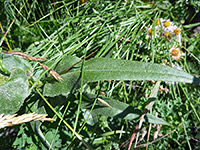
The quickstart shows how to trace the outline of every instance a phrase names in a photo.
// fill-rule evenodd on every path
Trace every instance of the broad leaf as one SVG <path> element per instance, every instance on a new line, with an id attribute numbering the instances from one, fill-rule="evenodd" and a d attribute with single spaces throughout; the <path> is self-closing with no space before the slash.
<path id="1" fill-rule="evenodd" d="M 1 85 L 7 82 L 9 78 L 9 77 L 2 74 L 0 74 L 0 85 Z"/>
<path id="2" fill-rule="evenodd" d="M 32 67 L 31 67 L 30 63 L 26 60 L 17 56 L 10 54 L 2 54 L 3 59 L 3 63 L 6 69 L 7 69 L 11 72 L 12 69 L 15 68 L 19 68 L 24 71 L 27 72 L 25 71 L 31 72 Z"/>
<path id="3" fill-rule="evenodd" d="M 199 83 L 199 79 L 198 79 L 191 75 L 183 71 L 173 68 L 166 66 L 161 65 L 134 61 L 124 60 L 117 60 L 109 58 L 95 58 L 87 61 L 86 62 L 84 68 L 84 81 L 85 83 L 90 82 L 106 80 L 151 80 L 170 81 L 177 82 L 196 83 L 194 82 Z M 62 82 L 51 82 L 47 83 L 44 87 L 44 95 L 47 96 L 52 97 L 61 95 L 66 96 L 71 92 L 71 90 L 78 86 L 80 83 L 79 84 L 80 71 L 73 71 L 75 72 L 71 72 L 61 75 L 61 76 L 64 81 Z"/>
<path id="4" fill-rule="evenodd" d="M 126 119 L 130 119 L 128 120 L 135 119 L 139 119 L 140 115 L 141 115 L 141 111 L 133 107 L 119 101 L 107 98 L 103 98 L 104 101 L 108 103 L 111 107 L 106 106 L 99 102 L 98 101 L 94 108 L 92 112 L 94 114 L 99 114 L 105 116 L 121 118 Z M 82 109 L 86 109 L 90 110 L 92 105 L 91 102 L 82 102 Z"/>
<path id="5" fill-rule="evenodd" d="M 4 84 L 0 85 L 0 93 L 1 97 L 0 104 L 1 108 L 0 109 L 0 114 L 4 113 L 5 114 L 10 114 L 14 113 L 19 110 L 20 106 L 24 103 L 23 102 L 28 95 L 28 80 L 26 75 L 25 72 L 20 69 L 15 69 L 11 72 L 11 76 L 9 80 Z"/>
<path id="6" fill-rule="evenodd" d="M 147 116 L 145 117 L 149 123 L 155 124 L 159 124 L 171 126 L 170 124 L 161 118 L 155 116 L 151 114 L 147 113 Z"/>
<path id="7" fill-rule="evenodd" d="M 133 107 L 127 104 L 120 102 L 116 100 L 107 98 L 103 98 L 104 101 L 108 103 L 111 107 L 106 106 L 98 102 L 95 106 L 92 112 L 92 117 L 89 118 L 90 120 L 89 119 L 90 123 L 92 118 L 95 118 L 96 118 L 95 115 L 101 115 L 110 117 L 114 117 L 131 120 L 139 119 L 142 113 L 140 110 L 136 109 Z M 150 123 L 157 124 L 167 125 L 171 125 L 162 119 L 150 114 L 146 114 L 148 115 L 144 118 Z M 83 111 L 87 110 L 88 112 L 91 108 L 91 102 L 82 102 L 82 107 L 81 107 Z M 90 114 L 88 113 L 87 113 L 85 114 Z"/>
<path id="8" fill-rule="evenodd" d="M 60 76 L 64 79 L 62 80 L 64 81 L 58 82 L 54 80 L 49 82 L 45 84 L 44 88 L 44 92 L 43 95 L 46 96 L 50 97 L 61 96 L 59 95 L 65 96 L 67 97 L 73 89 L 77 89 L 78 88 L 80 84 L 79 80 L 80 72 L 70 72 L 72 73 L 68 73 Z"/>
<path id="9" fill-rule="evenodd" d="M 182 82 L 193 83 L 194 77 L 191 75 L 187 73 L 177 69 L 157 64 L 148 63 L 135 61 L 123 60 L 116 60 L 108 58 L 93 58 L 95 59 L 90 59 L 86 64 L 84 68 L 85 73 L 84 78 L 87 82 L 90 82 L 102 80 L 154 80 L 167 81 Z"/>
<path id="10" fill-rule="evenodd" d="M 58 64 L 55 69 L 56 72 L 59 72 L 71 66 L 81 60 L 81 59 L 75 56 L 65 56 Z M 77 67 L 80 67 L 81 63 L 77 64 L 74 68 L 73 66 L 73 69 Z"/>
<path id="11" fill-rule="evenodd" d="M 60 82 L 51 81 L 48 83 L 47 83 L 49 87 L 44 89 L 45 96 L 49 96 L 52 97 L 60 95 L 67 96 L 73 88 L 77 88 L 79 84 L 79 78 L 80 72 L 75 73 L 74 71 L 72 74 L 68 73 L 61 76 L 65 78 L 65 80 L 61 82 L 62 84 L 58 83 Z M 81 59 L 75 56 L 66 56 L 56 65 L 55 70 L 57 72 L 59 72 L 71 66 L 81 60 Z M 46 63 L 49 66 L 53 64 L 52 60 Z M 77 67 L 80 67 L 80 64 L 77 64 L 73 69 Z M 52 92 L 53 87 L 54 89 Z M 55 85 L 56 88 L 54 88 Z M 64 87 L 62 86 L 65 85 Z M 59 93 L 61 94 L 56 94 Z"/>
<path id="12" fill-rule="evenodd" d="M 57 72 L 63 71 L 65 69 L 71 66 L 81 60 L 81 59 L 75 56 L 65 56 L 62 60 L 57 63 L 57 65 L 52 69 L 55 70 Z M 49 60 L 45 63 L 43 63 L 49 67 L 56 62 L 53 60 Z M 80 68 L 81 63 L 78 63 L 78 64 L 71 68 L 73 68 L 73 69 L 78 67 Z"/>

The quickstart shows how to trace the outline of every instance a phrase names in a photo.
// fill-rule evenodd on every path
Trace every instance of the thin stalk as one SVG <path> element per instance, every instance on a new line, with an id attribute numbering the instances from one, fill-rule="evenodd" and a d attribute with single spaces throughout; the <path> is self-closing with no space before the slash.
<path id="1" fill-rule="evenodd" d="M 150 134 L 151 129 L 152 125 L 151 123 L 149 126 L 149 128 L 147 138 L 147 144 L 149 142 Z M 146 145 L 146 150 L 148 150 L 148 145 Z"/>
<path id="2" fill-rule="evenodd" d="M 3 40 L 4 39 L 5 39 L 7 45 L 10 51 L 12 51 L 12 49 L 9 43 L 7 37 L 6 39 L 6 35 L 2 26 L 1 21 L 0 23 L 0 27 L 2 31 L 3 35 L 4 38 L 3 37 L 2 42 Z"/>
<path id="3" fill-rule="evenodd" d="M 149 110 L 151 109 L 155 102 L 155 100 L 157 96 L 157 94 L 159 90 L 160 85 L 160 81 L 157 81 L 154 87 L 151 92 L 150 96 L 149 97 L 149 102 L 145 108 L 145 110 L 143 112 L 142 116 L 140 117 L 138 125 L 137 125 L 135 130 L 131 137 L 129 144 L 128 149 L 129 150 L 131 149 L 132 143 L 135 138 L 136 131 L 137 133 L 139 129 L 140 131 L 140 129 L 142 125 L 143 119 Z"/>
<path id="4" fill-rule="evenodd" d="M 76 132 L 75 132 L 71 126 L 64 120 L 63 119 L 56 111 L 47 100 L 41 93 L 38 89 L 37 87 L 36 90 L 41 97 L 53 112 L 58 116 L 60 120 L 62 120 L 65 125 L 70 129 L 81 142 L 83 142 L 84 145 L 90 150 L 92 150 L 91 146 L 85 142 L 83 138 Z"/>
<path id="5" fill-rule="evenodd" d="M 183 123 L 184 130 L 186 137 L 186 138 L 188 145 L 189 149 L 192 150 L 189 139 L 187 133 L 186 128 L 184 122 Z M 184 121 L 183 117 L 182 120 L 183 121 Z"/>
<path id="6" fill-rule="evenodd" d="M 179 83 L 180 86 L 184 94 L 189 102 L 189 103 L 193 110 L 195 115 L 197 118 L 200 123 L 200 118 L 196 111 L 196 110 L 189 97 L 188 96 L 181 83 Z"/>

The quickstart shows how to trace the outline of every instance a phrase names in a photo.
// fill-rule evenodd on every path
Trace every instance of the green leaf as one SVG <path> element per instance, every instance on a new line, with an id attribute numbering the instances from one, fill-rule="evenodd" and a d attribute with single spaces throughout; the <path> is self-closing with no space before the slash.
<path id="1" fill-rule="evenodd" d="M 19 57 L 20 56 L 16 56 L 11 54 L 2 54 L 3 58 L 3 63 L 6 69 L 7 69 L 11 72 L 12 69 L 15 68 L 19 68 L 24 71 L 26 72 L 27 71 L 31 72 L 32 68 L 32 67 L 28 61 L 24 59 Z"/>
<path id="2" fill-rule="evenodd" d="M 134 119 L 138 119 L 140 117 L 141 113 L 141 111 L 133 107 L 119 101 L 107 98 L 103 98 L 104 101 L 108 103 L 111 107 L 106 106 L 99 102 L 96 104 L 92 112 L 92 114 L 97 114 L 105 116 L 121 118 L 126 119 L 130 119 L 128 120 Z M 91 109 L 90 105 L 91 107 L 90 103 L 86 102 L 83 102 L 82 105 L 82 109 L 86 109 L 90 110 Z"/>
<path id="3" fill-rule="evenodd" d="M 57 72 L 59 72 L 71 66 L 81 60 L 81 59 L 75 56 L 65 56 L 62 60 L 57 63 L 57 64 L 53 69 Z M 56 62 L 54 60 L 50 60 L 46 62 L 46 65 L 49 67 Z M 71 68 L 73 68 L 73 69 L 78 67 L 80 68 L 81 63 L 78 64 Z"/>
<path id="4" fill-rule="evenodd" d="M 95 58 L 87 61 L 86 62 L 84 68 L 84 83 L 91 82 L 107 80 L 149 80 L 170 81 L 177 82 L 196 83 L 194 82 L 199 83 L 199 79 L 198 79 L 191 75 L 187 73 L 177 69 L 166 66 L 161 65 L 134 61 L 124 60 L 117 60 L 109 58 Z M 81 71 L 74 71 L 65 74 L 61 76 L 64 81 L 62 82 L 48 82 L 44 87 L 44 95 L 47 96 L 52 97 L 61 95 L 66 96 L 75 88 L 76 89 L 80 84 L 79 79 Z"/>
<path id="5" fill-rule="evenodd" d="M 187 73 L 177 69 L 157 64 L 148 63 L 135 61 L 123 60 L 118 60 L 107 58 L 94 58 L 96 59 L 91 59 L 85 63 L 84 72 L 85 70 L 84 78 L 87 82 L 91 82 L 103 80 L 154 80 L 167 81 L 182 82 L 193 83 L 194 77 L 191 75 Z"/>
<path id="6" fill-rule="evenodd" d="M 192 28 L 200 25 L 200 23 L 192 23 L 194 24 L 183 25 L 184 28 Z"/>
<path id="7" fill-rule="evenodd" d="M 81 60 L 81 59 L 75 56 L 65 56 L 58 64 L 55 69 L 56 72 L 59 72 L 71 66 Z M 78 64 L 74 67 L 72 68 L 80 67 L 81 63 Z"/>
<path id="8" fill-rule="evenodd" d="M 80 76 L 80 72 L 72 72 L 62 75 L 61 76 L 63 80 L 64 78 L 64 81 L 58 82 L 54 80 L 49 82 L 45 84 L 43 94 L 44 96 L 53 97 L 62 95 L 67 97 L 73 89 L 76 89 L 80 87 L 79 76 Z"/>
<path id="9" fill-rule="evenodd" d="M 75 73 L 74 71 L 72 74 L 69 73 L 62 75 L 62 79 L 63 77 L 65 78 L 64 81 L 63 80 L 61 85 L 59 82 L 51 81 L 48 83 L 46 84 L 47 88 L 44 88 L 45 97 L 46 96 L 52 97 L 60 95 L 67 96 L 73 88 L 77 88 L 79 84 L 79 78 L 80 72 Z M 55 70 L 57 72 L 59 72 L 71 66 L 81 60 L 81 59 L 75 56 L 66 56 L 56 65 Z M 73 67 L 73 69 L 77 67 L 80 68 L 80 63 Z M 52 62 L 48 62 L 49 67 L 53 62 L 51 61 Z M 73 86 L 77 84 L 77 86 Z M 56 88 L 52 87 L 55 86 Z M 54 89 L 54 90 L 51 89 L 55 88 Z M 63 86 L 64 85 L 66 86 Z M 58 93 L 60 94 L 57 94 Z"/>
<path id="10" fill-rule="evenodd" d="M 27 77 L 25 73 L 25 72 L 20 69 L 16 69 L 11 72 L 11 76 L 8 82 L 2 85 L 0 85 L 0 93 L 1 97 L 0 104 L 1 108 L 0 109 L 0 114 L 4 113 L 5 114 L 10 114 L 14 113 L 19 110 L 20 107 L 23 103 L 25 99 L 28 95 L 28 82 Z"/>
<path id="11" fill-rule="evenodd" d="M 162 1 L 156 1 L 156 6 L 161 9 L 164 10 L 168 10 L 171 5 L 169 1 L 168 0 L 164 0 Z"/>
<path id="12" fill-rule="evenodd" d="M 155 124 L 159 124 L 171 126 L 169 123 L 162 119 L 151 114 L 147 113 L 147 114 L 146 118 L 149 123 Z"/>
<path id="13" fill-rule="evenodd" d="M 62 140 L 63 139 L 61 139 L 59 134 L 56 133 L 58 132 L 54 129 L 51 130 L 45 134 L 45 138 L 48 142 L 49 141 L 50 144 L 52 144 L 51 147 L 56 147 L 54 148 L 58 147 L 61 147 L 62 145 L 61 146 Z M 53 145 L 52 143 L 53 140 Z"/>
<path id="14" fill-rule="evenodd" d="M 138 120 L 142 113 L 140 110 L 136 109 L 133 107 L 129 105 L 116 100 L 107 98 L 103 98 L 104 101 L 108 103 L 111 107 L 106 106 L 99 102 L 98 101 L 94 108 L 92 112 L 92 118 L 90 116 L 90 120 L 88 121 L 92 122 L 91 119 L 94 118 L 95 118 L 95 115 L 101 115 L 109 117 L 115 117 L 130 120 Z M 146 118 L 149 123 L 158 124 L 167 125 L 171 125 L 162 119 L 150 114 L 147 114 Z M 81 108 L 83 111 L 86 110 L 90 110 L 92 105 L 91 102 L 87 102 L 83 101 L 82 104 Z"/>
<path id="15" fill-rule="evenodd" d="M 9 77 L 2 74 L 0 74 L 0 85 L 1 85 L 7 82 L 9 78 Z"/>

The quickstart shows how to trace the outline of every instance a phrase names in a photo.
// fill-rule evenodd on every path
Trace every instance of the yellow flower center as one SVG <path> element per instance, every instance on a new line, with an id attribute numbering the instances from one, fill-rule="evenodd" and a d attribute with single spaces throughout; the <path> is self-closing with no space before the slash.
<path id="1" fill-rule="evenodd" d="M 169 27 L 170 25 L 170 21 L 165 21 L 164 24 L 165 27 Z"/>
<path id="2" fill-rule="evenodd" d="M 153 35 L 154 33 L 154 29 L 150 28 L 149 30 L 148 28 L 148 32 L 151 36 L 151 31 Z"/>
<path id="3" fill-rule="evenodd" d="M 158 19 L 156 19 L 156 25 L 160 25 L 160 20 Z"/>
<path id="4" fill-rule="evenodd" d="M 182 31 L 178 28 L 174 29 L 175 36 L 176 35 L 177 35 Z"/>
<path id="5" fill-rule="evenodd" d="M 179 50 L 175 49 L 174 48 L 171 52 L 172 57 L 173 56 L 177 56 L 176 57 L 179 55 Z"/>
<path id="6" fill-rule="evenodd" d="M 164 33 L 166 34 L 165 35 L 168 37 L 170 36 L 170 32 L 168 31 Z"/>
<path id="7" fill-rule="evenodd" d="M 87 2 L 87 0 L 81 0 L 81 4 L 83 4 Z"/>

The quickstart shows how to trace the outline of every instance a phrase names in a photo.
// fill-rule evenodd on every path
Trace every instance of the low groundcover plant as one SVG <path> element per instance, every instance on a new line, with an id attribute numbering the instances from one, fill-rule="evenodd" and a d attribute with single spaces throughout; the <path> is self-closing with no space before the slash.
<path id="1" fill-rule="evenodd" d="M 193 37 L 190 31 L 195 24 L 185 25 L 183 21 L 187 16 L 186 11 L 191 1 L 179 1 L 175 2 L 167 1 L 116 1 L 82 0 L 60 1 L 6 1 L 2 3 L 0 16 L 5 18 L 0 21 L 2 36 L 0 43 L 1 48 L 0 73 L 0 149 L 125 149 L 129 150 L 138 148 L 155 149 L 199 149 L 199 125 L 200 121 L 199 112 L 199 86 L 200 82 L 199 73 L 199 36 Z M 196 7 L 196 3 L 191 3 Z"/>

